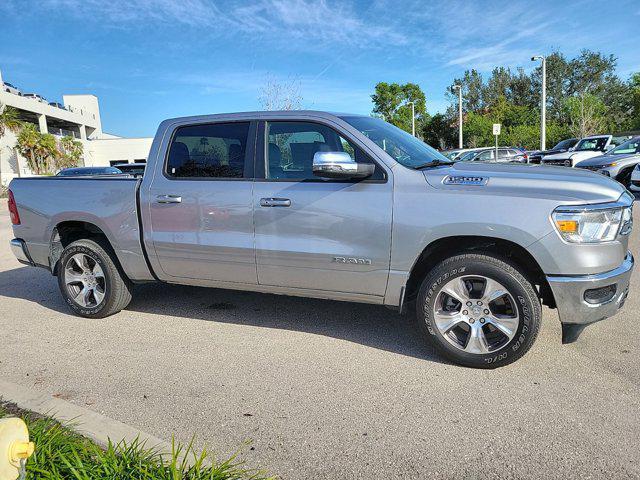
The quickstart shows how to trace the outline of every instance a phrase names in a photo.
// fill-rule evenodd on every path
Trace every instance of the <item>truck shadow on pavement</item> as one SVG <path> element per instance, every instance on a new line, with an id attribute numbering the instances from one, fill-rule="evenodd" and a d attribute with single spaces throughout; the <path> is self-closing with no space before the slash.
<path id="1" fill-rule="evenodd" d="M 413 314 L 401 315 L 383 306 L 294 297 L 241 291 L 163 284 L 146 284 L 135 286 L 132 303 L 117 316 L 133 312 L 146 313 L 257 327 L 296 331 L 340 339 L 399 354 L 439 363 L 448 363 L 423 341 Z M 58 290 L 57 279 L 44 270 L 26 267 L 0 272 L 0 296 L 23 299 L 64 314 L 71 315 Z"/>

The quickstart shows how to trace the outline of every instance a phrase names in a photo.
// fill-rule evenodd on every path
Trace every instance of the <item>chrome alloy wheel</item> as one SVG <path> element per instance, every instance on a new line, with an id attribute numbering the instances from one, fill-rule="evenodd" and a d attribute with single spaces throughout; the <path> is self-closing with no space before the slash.
<path id="1" fill-rule="evenodd" d="M 83 253 L 78 253 L 68 258 L 64 270 L 64 281 L 69 297 L 75 301 L 80 306 L 89 308 L 95 307 L 101 303 L 105 296 L 106 287 L 104 274 L 102 269 L 98 263 L 91 257 Z"/>
<path id="2" fill-rule="evenodd" d="M 468 275 L 455 278 L 444 285 L 439 292 L 433 307 L 433 315 L 434 323 L 442 336 L 451 344 L 459 349 L 472 354 L 484 354 L 496 351 L 508 344 L 515 336 L 519 323 L 518 309 L 514 297 L 503 285 L 488 277 L 476 275 Z"/>

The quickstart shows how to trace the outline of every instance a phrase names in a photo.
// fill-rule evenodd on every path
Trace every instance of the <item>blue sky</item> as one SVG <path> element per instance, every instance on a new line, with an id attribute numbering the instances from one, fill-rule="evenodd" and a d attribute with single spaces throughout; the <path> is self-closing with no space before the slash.
<path id="1" fill-rule="evenodd" d="M 640 4 L 639 0 L 583 1 L 423 1 L 379 0 L 365 1 L 255 0 L 250 2 L 194 0 L 55 0 L 0 0 L 0 66 L 4 79 L 27 91 L 38 91 L 51 101 L 60 99 L 63 93 L 93 93 L 99 97 L 104 131 L 127 136 L 152 136 L 160 120 L 173 116 L 259 109 L 260 88 L 270 79 L 299 82 L 304 108 L 365 113 L 371 112 L 370 96 L 377 81 L 418 83 L 426 93 L 429 113 L 446 109 L 445 88 L 468 67 L 490 72 L 495 66 L 534 68 L 530 55 L 560 50 L 571 57 L 585 47 L 618 56 L 618 72 L 623 78 L 640 69 Z"/>

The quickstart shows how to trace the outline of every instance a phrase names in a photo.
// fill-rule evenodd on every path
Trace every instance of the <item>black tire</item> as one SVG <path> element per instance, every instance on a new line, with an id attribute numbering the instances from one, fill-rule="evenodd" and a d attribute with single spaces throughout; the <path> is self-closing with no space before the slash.
<path id="1" fill-rule="evenodd" d="M 619 174 L 616 180 L 624 186 L 629 190 L 631 185 L 631 180 L 633 169 L 634 168 L 630 168 L 626 170 Z"/>
<path id="2" fill-rule="evenodd" d="M 416 302 L 416 308 L 418 324 L 426 339 L 444 356 L 453 362 L 464 366 L 476 368 L 495 368 L 514 362 L 525 354 L 535 342 L 541 322 L 541 307 L 539 299 L 531 282 L 513 265 L 493 254 L 463 254 L 446 259 L 429 272 L 422 283 Z M 509 305 L 511 297 L 517 309 L 517 329 L 511 339 L 502 333 L 495 334 L 493 325 L 478 324 L 474 326 L 483 329 L 483 339 L 488 338 L 484 335 L 489 328 L 489 334 L 500 340 L 500 335 L 504 335 L 503 344 L 498 343 L 496 349 L 484 353 L 471 353 L 464 351 L 464 340 L 459 340 L 459 336 L 464 338 L 463 328 L 467 328 L 471 332 L 470 322 L 474 324 L 475 320 L 457 324 L 455 335 L 446 331 L 447 339 L 435 324 L 434 306 L 436 301 L 442 302 L 442 288 L 451 281 L 459 277 L 465 277 L 461 281 L 465 282 L 474 275 L 484 277 L 495 281 L 504 286 L 510 295 L 504 303 Z M 516 316 L 516 310 L 510 305 L 512 315 Z M 457 347 L 456 340 L 462 344 Z"/>
<path id="3" fill-rule="evenodd" d="M 57 274 L 59 288 L 66 303 L 78 315 L 88 318 L 103 318 L 115 314 L 127 306 L 131 300 L 132 285 L 125 275 L 119 268 L 114 254 L 109 246 L 98 240 L 81 239 L 71 243 L 64 249 L 58 263 Z M 84 254 L 99 265 L 105 278 L 101 282 L 104 297 L 94 305 L 84 306 L 76 302 L 72 297 L 65 281 L 65 268 L 73 255 Z"/>

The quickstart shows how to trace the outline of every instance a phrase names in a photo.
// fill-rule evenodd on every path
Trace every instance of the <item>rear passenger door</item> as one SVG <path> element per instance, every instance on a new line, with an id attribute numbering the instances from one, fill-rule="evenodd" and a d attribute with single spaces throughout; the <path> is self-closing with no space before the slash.
<path id="1" fill-rule="evenodd" d="M 156 260 L 165 279 L 192 279 L 257 284 L 255 259 L 252 202 L 252 185 L 255 137 L 255 123 L 244 121 L 232 122 L 206 123 L 182 125 L 173 130 L 166 158 L 156 160 L 164 163 L 162 170 L 157 169 L 148 191 L 151 238 Z"/>
<path id="2" fill-rule="evenodd" d="M 347 152 L 356 162 L 375 163 L 373 159 L 355 139 L 347 139 L 330 124 L 305 121 L 270 121 L 261 124 L 258 136 L 256 159 L 256 178 L 253 201 L 255 212 L 256 254 L 259 284 L 292 288 L 330 291 L 379 296 L 384 296 L 388 276 L 391 233 L 392 185 L 389 173 L 378 163 L 373 177 L 362 180 L 335 180 L 323 179 L 313 175 L 312 166 L 314 153 L 321 151 Z"/>

